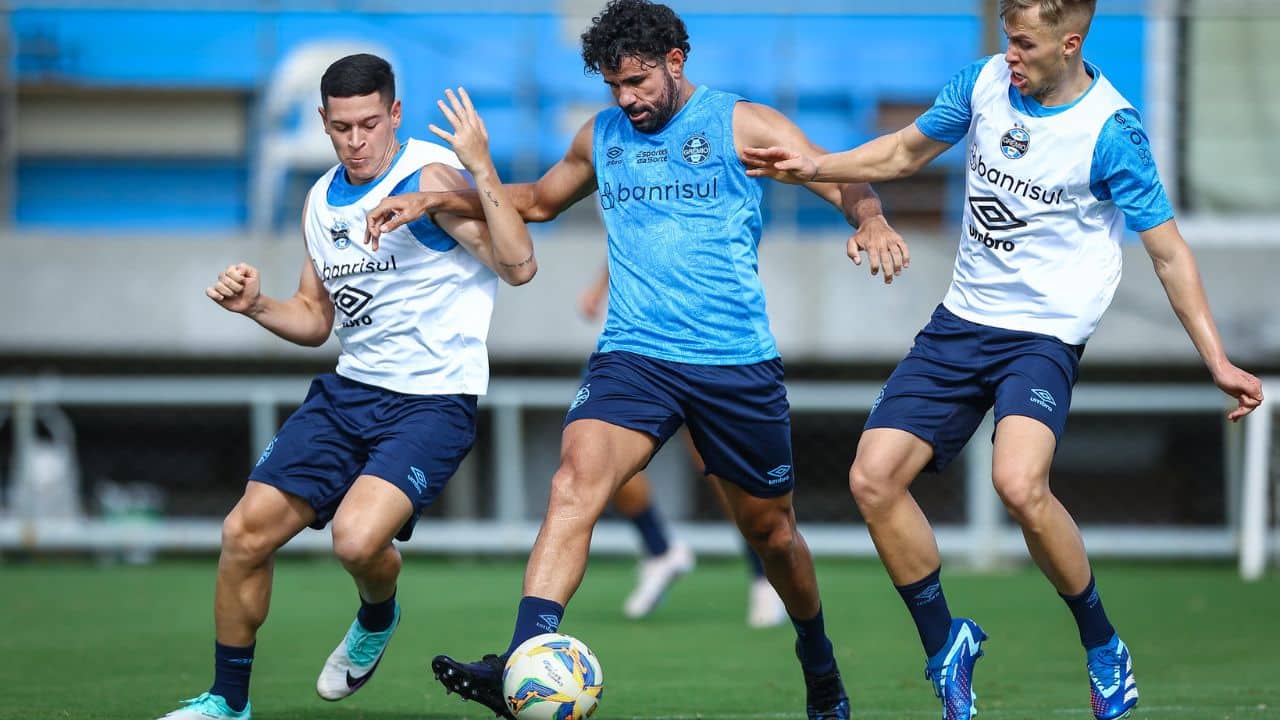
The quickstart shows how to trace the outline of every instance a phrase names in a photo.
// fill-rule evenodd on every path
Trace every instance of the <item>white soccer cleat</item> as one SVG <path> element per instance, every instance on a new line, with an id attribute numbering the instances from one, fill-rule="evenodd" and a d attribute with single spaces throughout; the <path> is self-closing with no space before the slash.
<path id="1" fill-rule="evenodd" d="M 788 621 L 788 614 L 785 605 L 774 588 L 765 577 L 757 577 L 752 580 L 749 589 L 747 624 L 753 628 L 764 628 L 778 626 Z"/>
<path id="2" fill-rule="evenodd" d="M 337 701 L 349 696 L 366 684 L 375 671 L 399 622 L 401 609 L 397 602 L 392 623 L 386 630 L 379 632 L 370 632 L 362 627 L 357 619 L 353 622 L 343 639 L 329 656 L 317 680 L 316 689 L 319 696 L 328 701 Z"/>
<path id="3" fill-rule="evenodd" d="M 639 567 L 639 575 L 637 584 L 624 603 L 623 610 L 626 617 L 632 619 L 643 618 L 650 614 L 659 603 L 666 591 L 675 580 L 693 569 L 696 559 L 690 548 L 684 542 L 676 541 L 671 544 L 666 553 L 643 560 Z"/>
<path id="4" fill-rule="evenodd" d="M 185 706 L 162 716 L 157 720 L 250 720 L 251 716 L 250 706 L 247 702 L 245 708 L 238 712 L 231 710 L 223 697 L 206 692 L 197 697 L 182 701 Z"/>

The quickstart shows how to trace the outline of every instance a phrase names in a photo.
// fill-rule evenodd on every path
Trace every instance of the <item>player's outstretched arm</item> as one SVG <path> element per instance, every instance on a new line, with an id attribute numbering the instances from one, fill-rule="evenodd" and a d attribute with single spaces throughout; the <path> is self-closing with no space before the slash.
<path id="1" fill-rule="evenodd" d="M 1213 319 L 1194 257 L 1172 218 L 1139 234 L 1153 262 L 1156 273 L 1164 287 L 1172 307 L 1210 372 L 1216 385 L 1239 404 L 1227 414 L 1228 420 L 1235 421 L 1243 417 L 1260 405 L 1263 400 L 1261 383 L 1257 377 L 1237 367 L 1228 360 Z"/>
<path id="2" fill-rule="evenodd" d="M 535 183 L 505 185 L 512 202 L 524 220 L 530 222 L 545 222 L 553 219 L 570 206 L 595 190 L 595 177 L 591 154 L 593 121 L 588 121 L 578 132 L 565 156 Z M 485 217 L 480 193 L 474 189 L 452 191 L 408 193 L 386 198 L 368 214 L 365 240 L 375 251 L 381 234 L 436 212 L 477 219 Z"/>
<path id="3" fill-rule="evenodd" d="M 532 279 L 537 269 L 532 243 L 526 226 L 499 177 L 489 152 L 487 131 L 465 88 L 458 88 L 457 94 L 446 89 L 448 104 L 441 100 L 437 104 L 452 127 L 452 133 L 431 124 L 428 129 L 451 145 L 460 161 L 473 177 L 477 193 L 482 196 L 483 223 L 473 219 L 463 219 L 456 216 L 441 217 L 437 220 L 445 230 L 511 285 L 521 285 Z M 457 187 L 458 176 L 451 182 L 440 174 L 453 170 L 438 164 L 432 174 L 437 182 Z M 426 189 L 432 179 L 424 172 L 421 188 Z"/>
<path id="4" fill-rule="evenodd" d="M 862 263 L 861 252 L 867 252 L 872 275 L 883 272 L 885 284 L 889 283 L 909 265 L 909 251 L 905 240 L 892 228 L 884 217 L 880 199 L 868 183 L 849 183 L 805 182 L 805 187 L 839 208 L 856 231 L 847 242 L 846 253 L 857 266 Z M 752 147 L 773 146 L 795 147 L 814 156 L 825 152 L 810 141 L 792 121 L 773 108 L 761 104 L 739 102 L 735 108 L 734 119 L 735 144 L 747 167 L 752 168 L 752 162 L 747 155 Z M 748 173 L 757 176 L 773 176 L 754 173 L 749 168 Z"/>
<path id="5" fill-rule="evenodd" d="M 749 175 L 774 179 L 793 184 L 813 182 L 882 182 L 911 176 L 951 146 L 928 137 L 913 123 L 899 131 L 879 137 L 848 151 L 826 154 L 812 153 L 801 147 L 782 144 L 747 147 L 743 154 Z"/>
<path id="6" fill-rule="evenodd" d="M 243 314 L 278 336 L 296 344 L 313 347 L 321 345 L 327 340 L 333 326 L 334 306 L 308 257 L 304 261 L 297 291 L 288 300 L 280 301 L 261 293 L 259 270 L 245 263 L 236 263 L 222 271 L 213 285 L 205 289 L 206 295 L 218 305 L 232 312 Z M 308 213 L 304 203 L 303 218 Z"/>

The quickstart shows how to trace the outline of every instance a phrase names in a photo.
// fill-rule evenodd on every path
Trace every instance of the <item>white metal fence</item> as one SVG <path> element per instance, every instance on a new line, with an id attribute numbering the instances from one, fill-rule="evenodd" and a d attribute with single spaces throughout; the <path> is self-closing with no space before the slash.
<path id="1" fill-rule="evenodd" d="M 30 472 L 38 408 L 56 406 L 244 407 L 252 447 L 245 448 L 246 466 L 271 439 L 277 428 L 276 409 L 304 398 L 310 378 L 181 377 L 177 378 L 70 377 L 32 378 L 0 378 L 0 407 L 8 410 L 13 438 L 10 489 Z M 1082 528 L 1092 556 L 1238 558 L 1242 577 L 1253 580 L 1263 575 L 1277 533 L 1270 523 L 1274 472 L 1270 465 L 1275 397 L 1280 396 L 1280 376 L 1264 380 L 1272 401 L 1246 419 L 1243 430 L 1227 425 L 1223 465 L 1228 506 L 1227 521 L 1215 527 L 1088 525 Z M 572 379 L 495 379 L 480 406 L 493 415 L 491 433 L 479 439 L 494 460 L 494 517 L 434 519 L 421 523 L 405 550 L 444 553 L 518 553 L 531 547 L 538 525 L 527 519 L 524 456 L 526 410 L 561 409 L 575 388 Z M 0 517 L 0 549 L 40 551 L 98 551 L 215 550 L 220 544 L 220 519 L 161 519 L 156 522 L 124 523 L 95 517 L 58 519 L 10 513 Z M 1009 523 L 990 482 L 991 416 L 963 452 L 966 522 L 936 528 L 940 545 L 946 554 L 961 557 L 977 568 L 990 568 L 1001 562 L 1026 556 L 1021 533 Z M 1155 415 L 1219 413 L 1228 405 L 1223 395 L 1210 384 L 1082 384 L 1075 389 L 1072 412 L 1093 414 L 1132 413 Z M 855 382 L 792 382 L 787 385 L 793 413 L 867 411 L 879 385 Z M 875 549 L 860 524 L 805 524 L 802 529 L 813 552 L 822 555 L 872 555 Z M 725 523 L 678 524 L 675 529 L 698 553 L 737 553 L 736 533 Z M 593 551 L 630 553 L 636 545 L 631 531 L 620 523 L 603 523 L 594 536 Z M 293 552 L 327 548 L 328 534 L 306 531 L 284 548 Z"/>

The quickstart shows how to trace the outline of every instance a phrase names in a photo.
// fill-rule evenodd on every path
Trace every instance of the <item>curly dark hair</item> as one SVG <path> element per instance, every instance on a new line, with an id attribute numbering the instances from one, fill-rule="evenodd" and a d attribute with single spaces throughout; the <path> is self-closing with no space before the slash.
<path id="1" fill-rule="evenodd" d="M 690 48 L 686 26 L 680 17 L 668 6 L 646 0 L 610 0 L 602 12 L 593 18 L 591 25 L 581 36 L 584 69 L 589 74 L 598 74 L 605 70 L 617 70 L 625 58 L 633 57 L 650 63 L 664 57 L 672 49 L 681 49 L 687 57 Z"/>

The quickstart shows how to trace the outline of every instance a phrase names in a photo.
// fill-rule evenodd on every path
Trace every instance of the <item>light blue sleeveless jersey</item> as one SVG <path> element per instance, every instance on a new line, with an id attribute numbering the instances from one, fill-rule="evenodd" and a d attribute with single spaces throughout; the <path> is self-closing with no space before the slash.
<path id="1" fill-rule="evenodd" d="M 748 177 L 735 151 L 732 127 L 733 111 L 740 96 L 699 87 L 684 107 L 656 134 L 637 132 L 619 107 L 599 112 L 594 122 L 593 157 L 603 218 L 608 235 L 609 297 L 607 320 L 598 345 L 599 352 L 621 350 L 669 361 L 706 365 L 753 364 L 779 356 L 767 320 L 763 288 L 759 278 L 757 250 L 761 234 L 761 181 Z"/>

